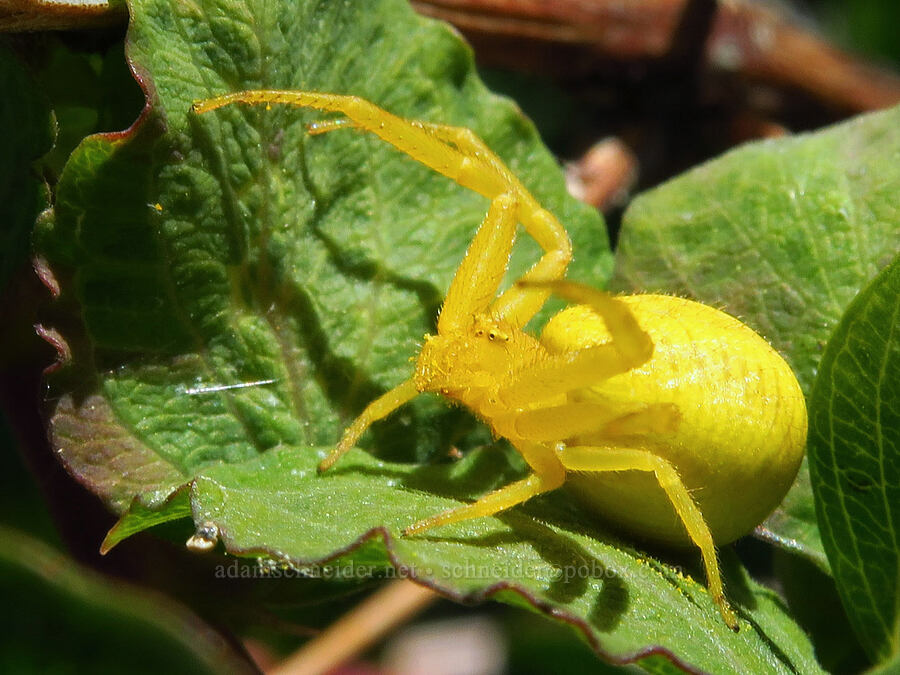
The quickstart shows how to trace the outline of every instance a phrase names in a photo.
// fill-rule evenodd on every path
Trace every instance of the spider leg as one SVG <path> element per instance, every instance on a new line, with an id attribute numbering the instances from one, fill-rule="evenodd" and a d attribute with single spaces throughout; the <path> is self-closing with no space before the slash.
<path id="1" fill-rule="evenodd" d="M 391 114 L 361 97 L 324 93 L 282 90 L 247 90 L 193 102 L 193 111 L 204 113 L 226 105 L 237 103 L 268 105 L 278 103 L 342 113 L 351 121 L 327 120 L 315 126 L 313 133 L 324 133 L 346 127 L 357 128 L 371 132 L 417 161 L 492 200 L 503 194 L 513 194 L 516 202 L 517 219 L 544 250 L 544 254 L 523 278 L 530 280 L 561 279 L 572 256 L 571 243 L 564 228 L 554 216 L 543 208 L 497 156 L 470 129 L 407 120 Z M 491 312 L 521 327 L 539 310 L 549 295 L 548 290 L 511 287 L 491 306 Z"/>
<path id="2" fill-rule="evenodd" d="M 438 138 L 453 145 L 470 159 L 486 164 L 507 182 L 510 192 L 515 194 L 519 203 L 518 216 L 526 230 L 541 246 L 544 253 L 537 263 L 523 275 L 522 280 L 536 280 L 541 281 L 562 279 L 572 255 L 571 244 L 563 227 L 554 216 L 540 206 L 531 194 L 495 153 L 470 128 L 418 121 L 410 122 L 428 131 Z M 489 309 L 491 314 L 505 319 L 517 327 L 522 327 L 540 310 L 550 293 L 541 289 L 526 289 L 513 286 L 502 294 Z"/>
<path id="3" fill-rule="evenodd" d="M 503 177 L 507 184 L 512 188 L 518 188 L 522 191 L 526 191 L 517 178 L 483 140 L 469 128 L 404 118 L 411 126 L 422 129 L 439 140 L 454 147 L 466 156 L 470 158 L 489 165 L 492 170 Z M 360 129 L 364 127 L 348 117 L 311 122 L 307 127 L 310 135 L 318 135 L 338 130 L 351 128 Z"/>
<path id="4" fill-rule="evenodd" d="M 414 122 L 443 140 L 454 145 L 467 156 L 485 163 L 504 177 L 520 201 L 519 218 L 526 230 L 538 243 L 545 252 L 537 263 L 523 275 L 522 280 L 544 281 L 562 279 L 572 255 L 571 244 L 564 229 L 554 216 L 540 206 L 533 197 L 503 162 L 470 128 L 423 122 Z M 489 309 L 491 314 L 505 319 L 517 327 L 522 327 L 540 310 L 550 293 L 541 289 L 529 289 L 513 286 L 504 292 Z"/>
<path id="5" fill-rule="evenodd" d="M 499 392 L 500 399 L 509 406 L 521 407 L 533 402 L 548 399 L 560 394 L 594 385 L 608 378 L 640 366 L 651 358 L 653 351 L 653 340 L 640 326 L 631 311 L 626 305 L 609 294 L 587 286 L 566 281 L 536 282 L 520 281 L 516 286 L 546 288 L 568 300 L 589 306 L 602 318 L 613 340 L 608 342 L 571 352 L 555 354 L 503 386 Z"/>
<path id="6" fill-rule="evenodd" d="M 404 529 L 402 533 L 405 536 L 418 533 L 437 526 L 492 515 L 526 501 L 534 496 L 560 487 L 565 479 L 565 471 L 552 448 L 546 445 L 517 440 L 514 445 L 534 472 L 526 478 L 498 489 L 469 504 L 454 508 L 419 521 Z"/>
<path id="7" fill-rule="evenodd" d="M 534 403 L 551 399 L 575 390 L 592 386 L 615 375 L 629 371 L 633 366 L 633 362 L 623 357 L 613 344 L 605 343 L 576 351 L 553 355 L 542 361 L 526 372 L 517 375 L 498 390 L 498 398 L 504 405 L 514 409 L 525 407 Z"/>
<path id="8" fill-rule="evenodd" d="M 491 515 L 526 501 L 539 494 L 556 488 L 562 484 L 548 484 L 536 474 L 532 474 L 526 478 L 507 485 L 484 496 L 472 503 L 451 509 L 419 521 L 405 528 L 402 532 L 403 536 L 417 534 L 434 527 Z"/>
<path id="9" fill-rule="evenodd" d="M 600 431 L 603 436 L 610 439 L 639 434 L 667 434 L 676 432 L 681 422 L 682 416 L 680 410 L 677 405 L 670 403 L 652 403 L 639 410 L 621 416 L 607 423 Z"/>
<path id="10" fill-rule="evenodd" d="M 446 295 L 438 321 L 438 332 L 443 333 L 462 328 L 471 323 L 473 315 L 487 311 L 505 274 L 516 233 L 516 203 L 514 195 L 504 194 L 495 198 L 456 272 Z"/>
<path id="11" fill-rule="evenodd" d="M 544 281 L 530 282 L 522 280 L 517 285 L 534 288 L 546 288 L 567 301 L 588 306 L 602 318 L 612 338 L 612 343 L 625 358 L 633 362 L 635 367 L 649 360 L 653 352 L 653 343 L 651 338 L 640 326 L 630 308 L 612 295 L 587 285 L 568 281 Z"/>
<path id="12" fill-rule="evenodd" d="M 492 423 L 497 431 L 506 438 L 521 438 L 540 442 L 560 441 L 587 434 L 597 434 L 607 438 L 618 438 L 623 436 L 653 433 L 672 433 L 677 430 L 681 417 L 679 410 L 674 404 L 664 403 L 646 405 L 638 410 L 624 414 L 608 405 L 586 401 L 577 401 L 554 406 L 510 413 L 493 417 Z"/>
<path id="13" fill-rule="evenodd" d="M 323 461 L 318 465 L 318 472 L 327 471 L 342 456 L 354 446 L 361 435 L 372 423 L 387 416 L 396 409 L 411 400 L 419 393 L 412 380 L 407 380 L 370 403 L 349 427 L 347 427 L 339 443 Z"/>
<path id="14" fill-rule="evenodd" d="M 663 458 L 644 450 L 616 447 L 574 446 L 561 448 L 557 454 L 564 467 L 570 471 L 597 472 L 634 470 L 654 473 L 659 484 L 668 497 L 691 539 L 700 549 L 710 592 L 726 624 L 733 630 L 738 630 L 737 618 L 726 600 L 712 535 L 701 512 L 672 464 Z"/>
<path id="15" fill-rule="evenodd" d="M 351 123 L 325 121 L 321 128 L 323 133 L 347 125 L 371 132 L 411 157 L 459 183 L 491 198 L 507 191 L 508 185 L 502 177 L 480 171 L 460 152 L 424 129 L 386 111 L 361 97 L 327 93 L 284 90 L 246 90 L 194 102 L 192 109 L 200 114 L 228 105 L 238 103 L 261 105 L 284 104 L 326 111 L 344 113 Z"/>

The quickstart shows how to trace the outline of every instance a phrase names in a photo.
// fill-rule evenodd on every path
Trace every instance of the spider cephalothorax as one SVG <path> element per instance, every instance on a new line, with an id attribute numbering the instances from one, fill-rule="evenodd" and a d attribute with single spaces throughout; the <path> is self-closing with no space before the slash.
<path id="1" fill-rule="evenodd" d="M 486 415 L 497 401 L 498 390 L 502 382 L 513 374 L 528 368 L 546 352 L 538 340 L 503 319 L 482 315 L 473 317 L 468 325 L 435 335 L 426 335 L 424 343 L 416 362 L 414 380 L 418 391 L 438 393 L 449 397 L 471 408 L 482 416 Z"/>
<path id="2" fill-rule="evenodd" d="M 498 435 L 507 438 L 528 464 L 532 474 L 472 502 L 419 521 L 404 529 L 405 536 L 443 525 L 494 514 L 569 482 L 590 507 L 648 539 L 673 544 L 693 543 L 700 549 L 712 597 L 726 623 L 736 630 L 739 624 L 724 595 L 714 542 L 726 543 L 751 530 L 778 504 L 795 476 L 805 448 L 806 416 L 804 399 L 790 368 L 765 341 L 739 321 L 711 307 L 675 297 L 656 295 L 614 297 L 589 287 L 562 281 L 573 251 L 565 230 L 534 198 L 491 150 L 468 129 L 401 119 L 360 98 L 326 93 L 267 90 L 240 92 L 194 104 L 199 113 L 232 103 L 282 103 L 344 113 L 347 118 L 316 124 L 314 134 L 355 127 L 375 134 L 406 154 L 491 200 L 491 205 L 449 287 L 434 336 L 426 336 L 412 376 L 369 404 L 319 466 L 324 472 L 349 450 L 369 426 L 421 393 L 434 391 L 471 408 Z M 498 295 L 519 224 L 539 243 L 544 253 L 521 281 Z M 522 330 L 553 292 L 576 304 L 553 318 L 538 339 Z"/>

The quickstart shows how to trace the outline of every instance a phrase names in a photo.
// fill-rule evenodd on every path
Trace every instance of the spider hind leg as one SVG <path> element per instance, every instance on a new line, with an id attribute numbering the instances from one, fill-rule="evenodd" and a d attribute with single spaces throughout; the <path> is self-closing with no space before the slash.
<path id="1" fill-rule="evenodd" d="M 734 631 L 738 630 L 738 618 L 726 600 L 713 538 L 700 509 L 694 501 L 675 468 L 669 461 L 643 449 L 618 447 L 568 446 L 559 450 L 557 454 L 564 467 L 569 471 L 592 472 L 623 471 L 639 471 L 652 472 L 667 496 L 690 537 L 700 550 L 706 574 L 709 591 L 725 623 Z"/>

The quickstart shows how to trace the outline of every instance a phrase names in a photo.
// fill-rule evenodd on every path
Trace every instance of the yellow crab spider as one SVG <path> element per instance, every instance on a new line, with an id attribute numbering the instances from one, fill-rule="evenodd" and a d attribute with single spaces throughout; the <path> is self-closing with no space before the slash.
<path id="1" fill-rule="evenodd" d="M 318 468 L 324 472 L 352 447 L 367 428 L 421 393 L 436 392 L 468 407 L 521 454 L 532 473 L 471 503 L 422 519 L 403 530 L 407 536 L 447 524 L 494 514 L 566 484 L 591 508 L 641 538 L 670 545 L 696 545 L 700 550 L 710 593 L 728 627 L 737 630 L 738 620 L 725 597 L 715 548 L 751 531 L 781 500 L 794 479 L 804 452 L 807 420 L 803 395 L 789 366 L 767 342 L 742 323 L 717 309 L 681 298 L 661 295 L 615 296 L 562 279 L 573 252 L 565 229 L 471 130 L 398 118 L 360 97 L 299 91 L 260 90 L 238 92 L 194 103 L 198 114 L 229 104 L 285 104 L 341 113 L 347 117 L 315 124 L 309 131 L 323 133 L 349 127 L 371 132 L 419 162 L 490 199 L 490 207 L 452 281 L 438 319 L 437 335 L 426 335 L 411 377 L 369 404 Z M 543 255 L 521 280 L 496 297 L 506 271 L 518 224 L 542 246 Z M 553 292 L 574 304 L 553 317 L 537 339 L 523 329 Z"/>

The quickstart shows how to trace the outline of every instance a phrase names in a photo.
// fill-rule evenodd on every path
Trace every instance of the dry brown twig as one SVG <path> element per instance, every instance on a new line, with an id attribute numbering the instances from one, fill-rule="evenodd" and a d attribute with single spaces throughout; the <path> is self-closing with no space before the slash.
<path id="1" fill-rule="evenodd" d="M 315 675 L 328 672 L 364 650 L 396 626 L 404 622 L 440 597 L 432 590 L 404 578 L 390 583 L 373 594 L 284 661 L 268 671 L 268 675 Z"/>

